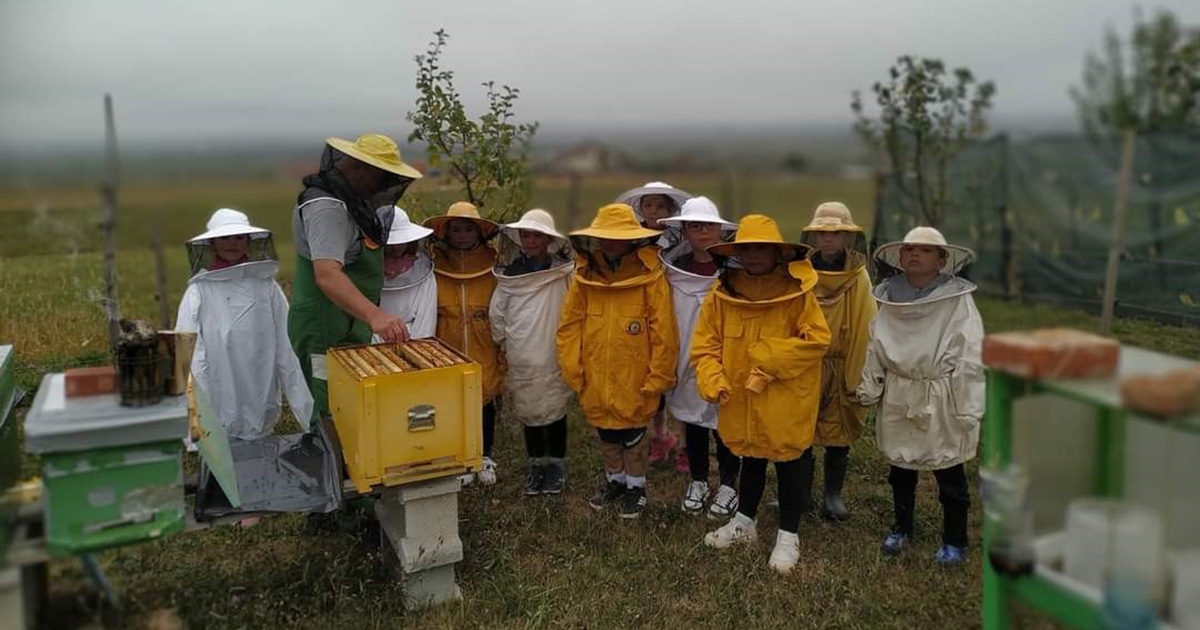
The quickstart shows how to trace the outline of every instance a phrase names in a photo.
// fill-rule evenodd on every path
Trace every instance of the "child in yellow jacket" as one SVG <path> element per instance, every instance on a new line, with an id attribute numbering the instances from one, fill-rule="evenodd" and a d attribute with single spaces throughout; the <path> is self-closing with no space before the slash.
<path id="1" fill-rule="evenodd" d="M 588 423 L 598 430 L 606 477 L 603 488 L 588 501 L 597 512 L 619 502 L 621 518 L 638 519 L 646 503 L 645 489 L 649 439 L 645 432 L 659 405 L 660 397 L 674 384 L 679 343 L 669 287 L 655 247 L 650 244 L 660 233 L 640 226 L 630 205 L 613 204 L 600 208 L 590 227 L 570 234 L 578 256 L 574 278 L 567 295 L 557 334 L 558 358 L 565 382 L 577 393 Z"/>
<path id="2" fill-rule="evenodd" d="M 707 250 L 721 259 L 723 269 L 718 285 L 707 297 L 701 309 L 690 352 L 701 397 L 719 405 L 718 433 L 731 451 L 742 458 L 739 510 L 727 524 L 705 536 L 705 544 L 719 549 L 756 540 L 756 515 L 765 485 L 767 463 L 774 461 L 779 485 L 780 527 L 768 565 L 782 574 L 792 571 L 799 558 L 798 527 L 802 508 L 807 506 L 813 468 L 812 447 L 820 398 L 823 357 L 830 342 L 830 333 L 813 290 L 818 277 L 805 257 L 807 246 L 785 243 L 773 219 L 762 215 L 749 215 L 740 222 L 735 241 L 711 246 Z"/>
<path id="3" fill-rule="evenodd" d="M 468 202 L 458 202 L 451 205 L 445 215 L 430 218 L 423 224 L 434 231 L 435 245 L 433 255 L 434 270 L 437 276 L 437 319 L 436 336 L 482 365 L 483 424 L 483 461 L 477 477 L 481 485 L 492 485 L 496 482 L 497 466 L 492 456 L 497 412 L 494 400 L 501 389 L 504 377 L 504 356 L 492 336 L 489 315 L 489 308 L 497 282 L 492 270 L 496 260 L 496 251 L 487 243 L 499 233 L 499 225 L 480 216 L 477 208 Z M 463 478 L 464 486 L 474 479 L 469 475 Z"/>
<path id="4" fill-rule="evenodd" d="M 824 448 L 823 476 L 824 488 L 821 516 L 840 522 L 850 516 L 841 495 L 848 468 L 850 447 L 862 434 L 868 409 L 859 403 L 855 391 L 859 385 L 870 339 L 870 323 L 877 311 L 867 267 L 867 248 L 863 229 L 854 222 L 850 209 L 838 202 L 827 202 L 818 206 L 810 223 L 804 230 L 805 243 L 815 248 L 810 258 L 819 278 L 814 290 L 831 332 L 832 342 L 824 358 L 821 404 L 814 443 Z"/>

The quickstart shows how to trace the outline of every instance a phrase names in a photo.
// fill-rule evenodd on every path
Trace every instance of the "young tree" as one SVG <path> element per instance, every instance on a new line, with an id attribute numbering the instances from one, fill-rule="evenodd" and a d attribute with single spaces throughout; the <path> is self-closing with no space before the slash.
<path id="1" fill-rule="evenodd" d="M 904 197 L 917 205 L 929 225 L 940 228 L 946 209 L 954 203 L 947 179 L 952 160 L 973 140 L 982 137 L 987 129 L 985 113 L 991 107 L 996 88 L 990 80 L 979 84 L 969 69 L 959 68 L 949 71 L 941 60 L 903 55 L 890 70 L 887 82 L 876 82 L 872 87 L 879 110 L 877 119 L 867 115 L 860 91 L 853 91 L 851 108 L 856 117 L 855 131 L 872 150 L 884 156 L 890 169 L 888 174 Z"/>
<path id="2" fill-rule="evenodd" d="M 1200 129 L 1200 29 L 1186 29 L 1172 12 L 1160 9 L 1148 23 L 1136 10 L 1134 25 L 1128 44 L 1128 58 L 1123 42 L 1113 28 L 1106 29 L 1102 54 L 1089 53 L 1085 60 L 1081 85 L 1069 89 L 1084 130 L 1091 137 L 1117 135 L 1129 128 L 1142 135 Z"/>
<path id="3" fill-rule="evenodd" d="M 527 207 L 532 191 L 532 180 L 529 168 L 529 152 L 539 123 L 513 123 L 513 110 L 520 92 L 517 88 L 488 81 L 482 84 L 487 90 L 488 110 L 476 120 L 468 116 L 454 83 L 454 72 L 441 67 L 441 57 L 450 34 L 441 28 L 425 53 L 415 57 L 418 69 L 416 83 L 418 94 L 415 111 L 410 111 L 406 117 L 414 126 L 407 140 L 425 142 L 429 165 L 443 168 L 462 185 L 467 200 L 479 207 L 484 215 L 496 221 L 511 221 Z"/>

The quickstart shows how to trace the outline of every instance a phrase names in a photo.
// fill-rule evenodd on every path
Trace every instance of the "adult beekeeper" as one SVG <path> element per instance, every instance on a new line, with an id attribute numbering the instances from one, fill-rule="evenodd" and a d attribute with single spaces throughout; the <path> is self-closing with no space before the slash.
<path id="1" fill-rule="evenodd" d="M 555 333 L 574 267 L 572 250 L 566 237 L 557 232 L 553 217 L 542 209 L 531 209 L 516 222 L 503 225 L 497 246 L 498 252 L 494 273 L 497 283 L 490 306 L 490 324 L 493 338 L 506 357 L 508 367 L 502 390 L 508 409 L 523 426 L 524 439 L 530 463 L 525 489 L 525 495 L 561 494 L 566 482 L 567 413 L 572 390 L 564 382 L 557 360 Z"/>
<path id="2" fill-rule="evenodd" d="M 854 392 L 859 384 L 870 338 L 870 323 L 877 311 L 867 267 L 867 247 L 863 229 L 855 223 L 848 207 L 838 202 L 826 202 L 818 206 L 810 223 L 803 231 L 804 242 L 814 249 L 809 259 L 817 273 L 818 281 L 813 289 L 831 332 L 831 344 L 824 357 L 820 409 L 813 443 L 824 448 L 823 472 L 824 484 L 822 516 L 834 520 L 845 520 L 849 514 L 841 495 L 847 473 L 850 447 L 862 434 L 868 408 L 860 404 Z"/>
<path id="3" fill-rule="evenodd" d="M 313 401 L 286 333 L 288 301 L 275 280 L 278 267 L 270 231 L 252 226 L 244 212 L 221 208 L 212 215 L 205 232 L 186 242 L 192 274 L 178 310 L 175 331 L 198 333 L 191 369 L 195 385 L 208 399 L 209 406 L 230 437 L 250 441 L 270 434 L 281 415 L 281 392 L 302 426 L 307 425 L 312 414 Z"/>
<path id="4" fill-rule="evenodd" d="M 676 386 L 666 393 L 666 407 L 673 418 L 683 424 L 686 449 L 691 479 L 681 503 L 683 512 L 697 514 L 704 510 L 707 501 L 709 517 L 719 519 L 731 517 L 738 504 L 737 481 L 741 461 L 730 452 L 717 433 L 718 406 L 704 401 L 698 391 L 694 367 L 685 359 L 677 361 Z M 706 248 L 730 239 L 737 225 L 722 219 L 715 204 L 703 196 L 686 200 L 678 216 L 661 219 L 659 224 L 677 229 L 681 235 L 680 244 L 659 253 L 671 291 L 680 341 L 680 357 L 688 356 L 702 303 L 709 294 L 720 271 L 719 263 Z M 709 489 L 710 436 L 716 444 L 719 484 L 714 497 Z"/>
<path id="5" fill-rule="evenodd" d="M 379 305 L 384 278 L 384 246 L 389 226 L 382 221 L 379 209 L 394 206 L 409 184 L 422 176 L 420 172 L 403 162 L 397 144 L 385 135 L 367 134 L 352 142 L 337 138 L 328 138 L 318 172 L 303 178 L 304 189 L 299 195 L 292 222 L 297 257 L 291 308 L 288 315 L 288 334 L 314 399 L 314 413 L 327 412 L 326 351 L 333 346 L 368 343 L 374 334 L 386 341 L 405 340 L 409 334 L 400 316 L 386 313 Z"/>
<path id="6" fill-rule="evenodd" d="M 437 283 L 427 239 L 434 233 L 431 229 L 412 223 L 406 211 L 395 206 L 391 213 L 390 224 L 384 255 L 384 278 L 380 306 L 384 312 L 401 317 L 411 339 L 435 337 L 437 322 Z"/>

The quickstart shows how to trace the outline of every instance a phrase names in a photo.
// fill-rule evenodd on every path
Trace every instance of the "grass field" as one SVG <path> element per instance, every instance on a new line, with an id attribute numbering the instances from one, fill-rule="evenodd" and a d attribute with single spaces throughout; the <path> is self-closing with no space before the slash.
<path id="1" fill-rule="evenodd" d="M 641 521 L 624 524 L 613 513 L 596 515 L 583 503 L 598 483 L 600 462 L 590 433 L 576 414 L 571 421 L 568 492 L 559 498 L 529 500 L 519 495 L 524 463 L 518 425 L 502 421 L 497 439 L 501 481 L 494 487 L 464 491 L 459 509 L 467 559 L 458 567 L 464 601 L 419 613 L 405 614 L 387 551 L 369 525 L 336 534 L 304 534 L 299 515 L 276 516 L 251 529 L 221 528 L 103 554 L 100 559 L 127 603 L 122 613 L 105 608 L 73 562 L 52 564 L 50 622 L 57 628 L 98 623 L 114 627 L 144 627 L 165 610 L 189 627 L 426 628 L 710 627 L 715 628 L 972 628 L 980 619 L 980 560 L 977 546 L 967 566 L 947 571 L 935 568 L 929 558 L 939 543 L 940 513 L 932 480 L 923 478 L 918 501 L 917 539 L 911 553 L 892 561 L 881 557 L 877 548 L 890 523 L 890 496 L 885 465 L 867 436 L 854 448 L 847 492 L 854 519 L 835 526 L 807 516 L 801 524 L 802 565 L 784 580 L 765 566 L 778 519 L 771 509 L 761 511 L 759 545 L 722 553 L 705 547 L 700 539 L 715 524 L 682 514 L 676 506 L 687 480 L 672 470 L 654 470 L 649 481 L 651 505 Z M 41 195 L 22 193 L 2 196 L 0 234 L 0 341 L 16 344 L 20 384 L 34 388 L 43 372 L 105 360 L 103 314 L 96 300 L 103 292 L 94 192 L 68 191 Z M 290 182 L 207 183 L 174 190 L 130 190 L 123 196 L 120 262 L 121 304 L 126 315 L 156 318 L 148 222 L 158 212 L 164 218 L 170 280 L 167 298 L 173 311 L 187 276 L 182 241 L 200 230 L 211 209 L 223 205 L 245 208 L 255 222 L 277 230 L 285 286 L 292 270 L 288 215 L 295 190 Z M 842 198 L 866 220 L 872 192 L 869 183 L 802 179 L 755 182 L 752 207 L 777 217 L 793 238 L 818 201 Z M 990 331 L 1054 324 L 1095 329 L 1096 319 L 1086 314 L 980 299 L 980 307 Z M 1124 341 L 1200 359 L 1200 331 L 1121 319 L 1115 331 Z M 592 209 L 642 178 L 613 178 L 587 183 L 582 204 Z M 547 181 L 540 184 L 536 202 L 557 211 L 566 201 L 566 183 Z M 717 199 L 716 182 L 675 178 L 670 182 Z M 978 543 L 978 496 L 972 511 L 972 541 Z M 1048 627 L 1030 618 L 1024 627 Z M 25 474 L 37 473 L 30 459 Z"/>

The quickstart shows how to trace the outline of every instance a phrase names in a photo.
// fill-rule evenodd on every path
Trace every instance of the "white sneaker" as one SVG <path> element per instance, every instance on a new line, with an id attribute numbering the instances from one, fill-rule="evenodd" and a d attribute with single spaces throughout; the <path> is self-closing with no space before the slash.
<path id="1" fill-rule="evenodd" d="M 727 548 L 734 544 L 743 544 L 753 542 L 757 537 L 756 525 L 754 520 L 738 512 L 730 521 L 723 526 L 705 535 L 704 541 L 706 545 L 720 549 Z"/>
<path id="2" fill-rule="evenodd" d="M 689 485 L 681 505 L 682 510 L 687 513 L 696 514 L 703 510 L 705 501 L 709 497 L 710 491 L 708 483 L 704 481 L 692 481 Z"/>
<path id="3" fill-rule="evenodd" d="M 466 473 L 459 476 L 460 488 L 467 488 L 473 485 L 473 484 L 476 479 L 476 473 Z"/>
<path id="4" fill-rule="evenodd" d="M 739 506 L 739 498 L 735 489 L 729 486 L 721 485 L 715 495 L 709 507 L 708 514 L 708 518 L 714 520 L 728 518 L 732 517 Z"/>
<path id="5" fill-rule="evenodd" d="M 496 483 L 497 479 L 497 464 L 489 457 L 484 457 L 482 461 L 482 467 L 477 476 L 481 485 L 486 486 L 490 486 Z"/>
<path id="6" fill-rule="evenodd" d="M 798 534 L 779 530 L 774 548 L 769 558 L 769 566 L 781 574 L 788 574 L 798 562 L 799 558 Z"/>

